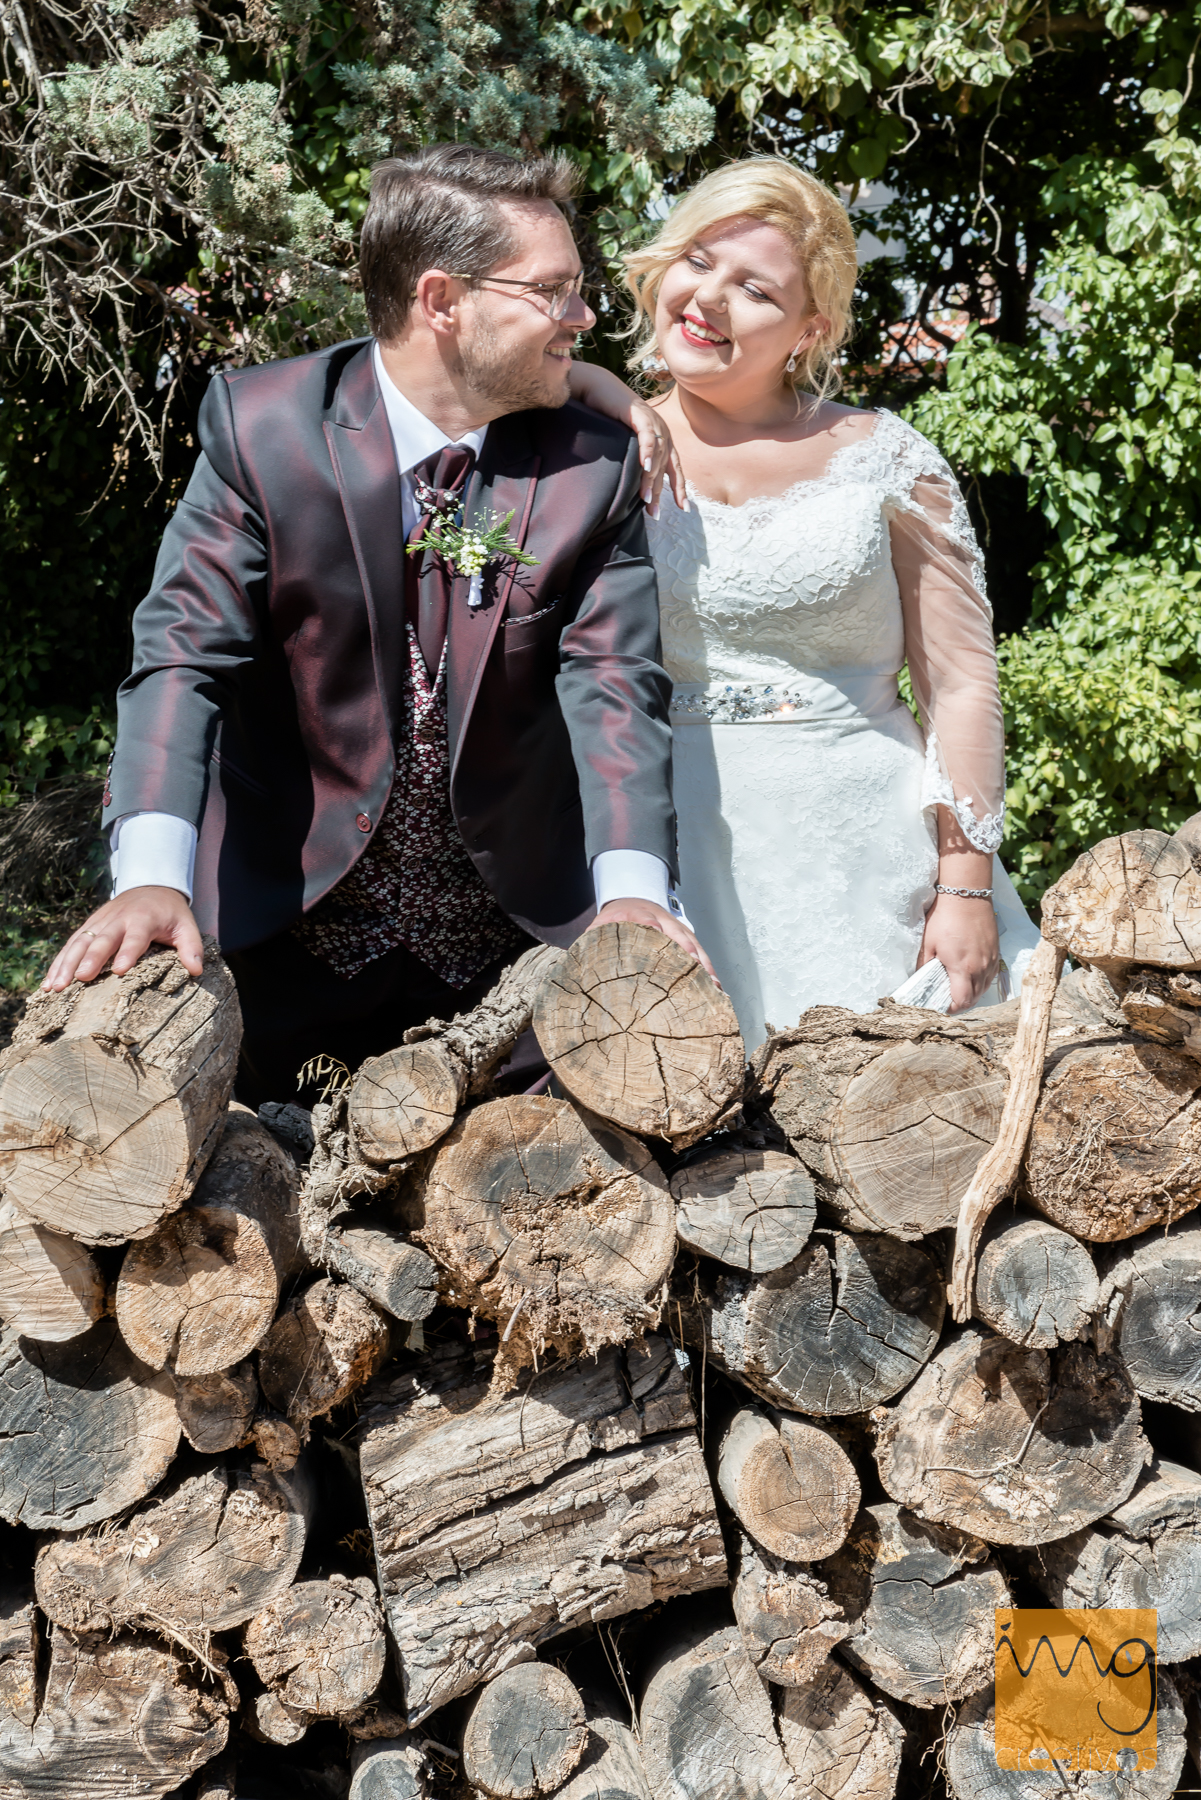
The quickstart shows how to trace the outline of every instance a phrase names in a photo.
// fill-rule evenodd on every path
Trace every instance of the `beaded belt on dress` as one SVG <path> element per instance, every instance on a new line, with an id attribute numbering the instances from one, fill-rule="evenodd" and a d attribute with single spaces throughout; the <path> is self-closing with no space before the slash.
<path id="1" fill-rule="evenodd" d="M 696 693 L 675 693 L 671 705 L 671 716 L 676 719 L 699 718 L 720 722 L 737 722 L 752 719 L 765 720 L 794 718 L 799 711 L 811 705 L 811 700 L 799 687 L 785 686 L 728 685 Z"/>

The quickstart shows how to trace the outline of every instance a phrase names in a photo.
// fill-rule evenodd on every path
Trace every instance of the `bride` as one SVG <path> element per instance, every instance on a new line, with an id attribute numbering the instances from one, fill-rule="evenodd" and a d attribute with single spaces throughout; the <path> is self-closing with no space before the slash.
<path id="1" fill-rule="evenodd" d="M 672 711 L 682 904 L 734 1004 L 749 1049 L 817 1003 L 868 1010 L 934 957 L 946 968 L 954 1012 L 980 1001 L 996 978 L 1001 955 L 1019 970 L 1037 937 L 995 855 L 1003 829 L 1003 722 L 981 559 L 958 486 L 939 452 L 896 415 L 837 404 L 835 355 L 848 334 L 857 255 L 850 220 L 834 193 L 781 158 L 755 157 L 722 168 L 684 195 L 651 243 L 624 258 L 636 309 L 634 366 L 653 372 L 667 390 L 654 404 L 673 437 L 688 485 L 682 508 L 665 488 L 660 516 L 648 525 L 659 582 L 664 663 L 675 684 Z M 906 665 L 924 733 L 898 691 Z"/>

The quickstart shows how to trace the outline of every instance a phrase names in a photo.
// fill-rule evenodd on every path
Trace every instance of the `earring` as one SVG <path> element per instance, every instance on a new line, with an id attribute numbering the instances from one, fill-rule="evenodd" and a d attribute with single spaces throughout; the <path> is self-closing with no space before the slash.
<path id="1" fill-rule="evenodd" d="M 668 367 L 666 360 L 660 355 L 644 357 L 640 366 L 643 372 L 650 374 L 666 371 Z"/>
<path id="2" fill-rule="evenodd" d="M 790 356 L 785 366 L 787 373 L 791 374 L 795 372 L 797 367 L 797 361 L 795 350 Z"/>

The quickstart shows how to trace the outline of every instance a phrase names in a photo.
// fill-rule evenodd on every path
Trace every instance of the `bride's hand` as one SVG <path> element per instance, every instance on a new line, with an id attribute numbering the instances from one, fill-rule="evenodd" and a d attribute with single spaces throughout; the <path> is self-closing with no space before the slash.
<path id="1" fill-rule="evenodd" d="M 927 914 L 918 967 L 937 957 L 947 971 L 952 994 L 951 1013 L 957 1013 L 972 1005 L 986 990 L 995 977 L 999 963 L 999 941 L 996 917 L 990 900 L 961 898 L 949 895 L 938 895 Z"/>
<path id="2" fill-rule="evenodd" d="M 665 477 L 669 477 L 672 491 L 680 510 L 689 510 L 684 475 L 667 426 L 655 409 L 615 375 L 599 366 L 576 360 L 571 367 L 571 396 L 635 432 L 642 471 L 641 498 L 653 517 L 657 517 L 660 496 Z"/>

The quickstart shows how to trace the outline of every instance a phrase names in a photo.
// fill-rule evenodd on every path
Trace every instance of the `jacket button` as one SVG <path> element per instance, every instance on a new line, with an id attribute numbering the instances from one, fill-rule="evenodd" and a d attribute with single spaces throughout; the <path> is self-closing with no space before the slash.
<path id="1" fill-rule="evenodd" d="M 359 830 L 365 833 L 372 829 L 372 823 L 370 817 L 364 813 L 360 813 L 356 819 L 356 823 Z"/>

